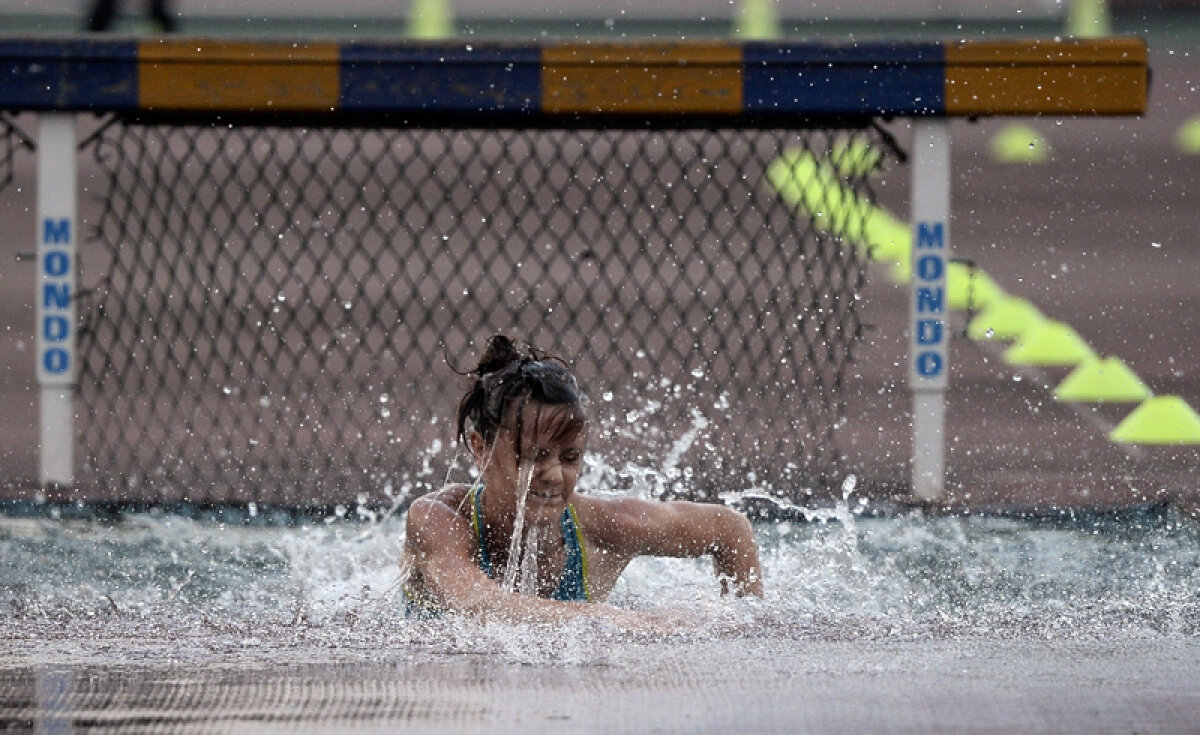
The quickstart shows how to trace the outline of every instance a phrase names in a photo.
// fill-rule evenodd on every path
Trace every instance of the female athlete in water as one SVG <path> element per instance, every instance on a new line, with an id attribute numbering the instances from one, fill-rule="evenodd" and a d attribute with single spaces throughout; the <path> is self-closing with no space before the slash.
<path id="1" fill-rule="evenodd" d="M 588 433 L 587 399 L 563 363 L 498 334 L 490 339 L 457 410 L 458 439 L 469 447 L 480 476 L 474 485 L 453 484 L 417 499 L 408 511 L 403 562 L 408 574 L 403 588 L 411 611 L 424 612 L 454 611 L 491 619 L 555 622 L 578 616 L 605 618 L 619 624 L 638 625 L 639 616 L 603 603 L 624 569 L 635 556 L 712 557 L 723 593 L 762 596 L 761 568 L 752 528 L 743 515 L 721 506 L 688 502 L 655 502 L 631 498 L 597 498 L 575 493 Z"/>

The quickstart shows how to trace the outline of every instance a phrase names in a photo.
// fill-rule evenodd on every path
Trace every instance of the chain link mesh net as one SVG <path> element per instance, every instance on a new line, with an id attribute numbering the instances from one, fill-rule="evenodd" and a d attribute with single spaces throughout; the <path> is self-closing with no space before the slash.
<path id="1" fill-rule="evenodd" d="M 842 411 L 841 390 L 861 329 L 855 302 L 865 274 L 862 256 L 781 198 L 763 173 L 784 151 L 803 149 L 821 157 L 845 141 L 879 142 L 873 128 L 808 130 L 335 128 L 139 124 L 114 118 L 84 144 L 104 171 L 103 213 L 82 251 L 79 492 L 82 496 L 146 502 L 238 502 L 327 507 L 337 503 L 402 501 L 442 482 L 452 462 L 463 480 L 467 463 L 453 445 L 453 413 L 464 384 L 453 368 L 470 369 L 486 337 L 500 331 L 566 358 L 593 400 L 590 469 L 584 481 L 617 488 L 649 480 L 655 495 L 706 498 L 724 490 L 765 489 L 785 497 L 840 482 L 841 461 L 832 439 Z M 870 201 L 866 170 L 841 180 Z"/>
<path id="2" fill-rule="evenodd" d="M 35 148 L 28 135 L 18 126 L 13 118 L 6 113 L 0 113 L 0 194 L 13 182 L 17 152 L 21 150 L 31 151 Z"/>

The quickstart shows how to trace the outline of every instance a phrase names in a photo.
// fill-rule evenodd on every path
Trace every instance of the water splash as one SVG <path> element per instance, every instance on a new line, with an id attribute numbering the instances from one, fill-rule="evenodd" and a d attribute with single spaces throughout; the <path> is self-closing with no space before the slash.
<path id="1" fill-rule="evenodd" d="M 538 569 L 539 555 L 539 550 L 543 536 L 543 527 L 534 525 L 526 531 L 519 567 L 520 571 L 516 592 L 526 595 L 538 595 L 539 579 Z M 510 562 L 510 568 L 517 565 Z"/>
<path id="2" fill-rule="evenodd" d="M 857 477 L 851 473 L 842 481 L 842 499 L 827 507 L 816 507 L 802 506 L 785 498 L 779 497 L 765 490 L 754 488 L 741 491 L 729 491 L 721 493 L 717 496 L 725 505 L 738 509 L 744 509 L 755 504 L 765 504 L 786 515 L 803 518 L 808 521 L 823 522 L 839 521 L 852 531 L 854 527 L 854 519 L 855 511 L 861 509 L 861 503 L 853 511 L 850 506 L 850 499 L 857 486 Z"/>
<path id="3" fill-rule="evenodd" d="M 709 419 L 698 409 L 691 408 L 689 425 L 668 446 L 662 457 L 641 457 L 614 463 L 607 457 L 591 454 L 585 457 L 587 471 L 580 480 L 580 492 L 602 496 L 627 496 L 656 500 L 671 495 L 673 491 L 686 490 L 686 484 L 691 475 L 691 468 L 682 464 L 683 458 L 710 425 Z M 622 429 L 621 433 L 643 440 L 645 436 Z M 656 446 L 662 443 L 657 438 L 651 443 Z"/>
<path id="4" fill-rule="evenodd" d="M 680 469 L 680 463 L 684 455 L 692 446 L 701 434 L 709 425 L 708 419 L 697 408 L 691 408 L 691 425 L 671 445 L 662 462 L 662 472 L 656 476 L 660 484 L 657 494 L 659 498 L 666 494 L 666 482 L 675 481 L 684 474 Z"/>
<path id="5" fill-rule="evenodd" d="M 1200 536 L 1194 523 L 1167 508 L 1115 517 L 1087 516 L 1049 521 L 970 516 L 928 517 L 918 513 L 865 518 L 856 476 L 850 475 L 833 504 L 806 506 L 777 496 L 751 480 L 720 495 L 722 502 L 740 508 L 771 504 L 785 520 L 756 522 L 767 592 L 764 600 L 720 598 L 709 560 L 635 559 L 612 593 L 610 603 L 652 615 L 681 614 L 693 622 L 672 641 L 697 644 L 746 639 L 768 641 L 792 650 L 808 641 L 982 636 L 991 639 L 1107 639 L 1119 635 L 1200 639 Z M 641 655 L 640 637 L 610 626 L 584 621 L 556 627 L 475 622 L 450 615 L 433 621 L 407 619 L 398 590 L 404 529 L 403 505 L 414 486 L 382 486 L 390 508 L 373 511 L 363 500 L 330 522 L 293 526 L 266 526 L 261 508 L 246 526 L 207 522 L 155 513 L 135 514 L 113 523 L 0 518 L 0 637 L 30 651 L 44 651 L 46 641 L 62 641 L 61 650 L 89 650 L 115 639 L 115 657 L 138 645 L 156 645 L 173 656 L 232 651 L 254 658 L 302 650 L 332 657 L 354 649 L 370 656 L 400 648 L 452 655 L 490 653 L 509 661 L 550 665 L 573 663 L 618 666 Z M 658 498 L 688 477 L 684 456 L 703 438 L 710 419 L 694 409 L 676 436 L 655 435 L 649 445 L 666 448 L 661 456 L 589 457 L 583 493 Z M 525 522 L 525 501 L 532 482 L 533 463 L 522 463 L 518 473 L 519 500 L 504 580 L 506 588 L 530 593 L 538 582 L 533 561 L 553 532 Z"/>
<path id="6" fill-rule="evenodd" d="M 756 523 L 767 589 L 764 600 L 720 598 L 709 561 L 642 557 L 631 565 L 609 598 L 612 604 L 650 614 L 683 614 L 695 623 L 679 634 L 681 640 L 764 638 L 796 647 L 808 640 L 936 639 L 976 635 L 991 639 L 1110 639 L 1120 636 L 1200 639 L 1200 534 L 1193 523 L 1169 508 L 1125 516 L 1043 521 L 988 517 L 863 517 L 852 512 L 853 488 L 846 487 L 839 506 L 821 520 Z M 281 527 L 229 525 L 144 513 L 113 523 L 10 519 L 0 526 L 0 633 L 16 650 L 44 651 L 49 640 L 61 651 L 93 651 L 108 645 L 117 657 L 130 648 L 156 647 L 180 656 L 242 651 L 255 658 L 294 651 L 369 654 L 409 647 L 449 654 L 493 652 L 505 660 L 543 664 L 617 662 L 637 653 L 639 638 L 608 626 L 580 623 L 586 630 L 478 623 L 450 616 L 432 622 L 407 619 L 396 586 L 404 518 Z M 543 539 L 528 539 L 529 530 L 521 558 Z M 521 572 L 522 590 L 537 575 Z"/>
<path id="7" fill-rule="evenodd" d="M 526 504 L 535 466 L 534 461 L 522 459 L 518 469 L 517 486 L 518 497 L 515 516 L 509 546 L 507 567 L 502 582 L 502 588 L 511 591 L 517 591 L 516 583 L 520 565 L 516 562 L 521 558 L 521 543 L 525 535 L 524 530 L 525 524 Z"/>

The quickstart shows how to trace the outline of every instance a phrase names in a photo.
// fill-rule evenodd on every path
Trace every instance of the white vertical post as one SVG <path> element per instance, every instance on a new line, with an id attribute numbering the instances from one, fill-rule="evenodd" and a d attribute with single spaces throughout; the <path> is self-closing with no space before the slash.
<path id="1" fill-rule="evenodd" d="M 76 375 L 76 315 L 75 310 L 76 274 L 76 135 L 73 115 L 56 113 L 39 115 L 37 171 L 37 250 L 38 254 L 36 343 L 37 375 L 40 388 L 40 483 L 42 487 L 70 487 L 73 483 L 73 399 Z"/>
<path id="2" fill-rule="evenodd" d="M 910 388 L 913 394 L 913 493 L 920 499 L 938 499 L 944 492 L 944 434 L 945 400 L 949 368 L 949 326 L 946 281 L 950 250 L 949 208 L 950 194 L 950 148 L 949 121 L 944 118 L 918 119 L 914 124 L 912 206 L 912 270 L 910 312 Z"/>

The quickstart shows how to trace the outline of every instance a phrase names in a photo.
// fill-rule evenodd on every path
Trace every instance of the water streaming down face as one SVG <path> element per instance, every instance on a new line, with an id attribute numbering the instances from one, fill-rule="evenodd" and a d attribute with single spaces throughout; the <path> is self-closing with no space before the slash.
<path id="1" fill-rule="evenodd" d="M 539 590 L 539 575 L 538 570 L 539 552 L 545 533 L 542 526 L 532 526 L 525 532 L 519 564 L 520 572 L 517 586 L 515 591 L 527 595 L 537 595 Z"/>
<path id="2" fill-rule="evenodd" d="M 524 460 L 519 464 L 517 479 L 517 499 L 516 512 L 509 544 L 508 562 L 502 582 L 502 587 L 507 590 L 528 593 L 524 587 L 528 587 L 531 576 L 533 580 L 533 589 L 536 590 L 536 570 L 537 560 L 536 537 L 533 533 L 525 534 L 525 511 L 535 466 L 534 461 Z M 518 589 L 517 584 L 519 571 L 524 588 Z M 533 566 L 533 575 L 526 574 L 525 566 Z M 522 555 L 522 542 L 525 538 L 524 555 Z M 531 542 L 533 546 L 532 553 L 530 549 Z"/>

